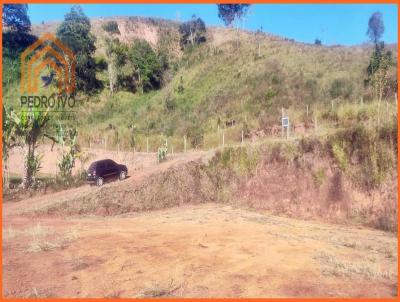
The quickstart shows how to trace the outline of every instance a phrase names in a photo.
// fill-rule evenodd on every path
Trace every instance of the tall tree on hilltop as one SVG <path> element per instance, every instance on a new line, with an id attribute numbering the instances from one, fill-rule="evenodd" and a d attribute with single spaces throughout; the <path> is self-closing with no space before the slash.
<path id="1" fill-rule="evenodd" d="M 375 45 L 374 50 L 371 56 L 369 64 L 367 68 L 367 78 L 366 83 L 371 85 L 373 89 L 375 96 L 380 103 L 383 97 L 386 93 L 388 88 L 388 75 L 390 66 L 393 65 L 392 55 L 391 51 L 386 51 L 384 42 L 379 40 L 384 32 L 384 27 L 382 14 L 380 12 L 376 12 L 371 15 L 368 23 L 368 27 L 367 34 L 370 39 Z"/>
<path id="2" fill-rule="evenodd" d="M 188 44 L 192 45 L 199 44 L 206 41 L 205 35 L 206 29 L 204 21 L 200 18 L 197 18 L 196 15 L 193 15 L 190 21 L 185 22 L 180 25 L 179 30 L 181 37 L 180 41 L 182 48 Z"/>
<path id="3" fill-rule="evenodd" d="M 27 13 L 28 9 L 28 4 L 3 4 L 2 25 L 11 29 L 12 30 L 22 32 L 29 32 L 31 28 L 31 23 Z"/>
<path id="4" fill-rule="evenodd" d="M 376 12 L 371 15 L 371 16 L 368 23 L 368 27 L 367 34 L 372 42 L 376 44 L 378 43 L 381 37 L 384 32 L 384 27 L 382 15 L 380 12 Z"/>
<path id="5" fill-rule="evenodd" d="M 250 4 L 218 4 L 218 17 L 223 21 L 226 26 L 231 26 L 233 23 L 238 21 L 242 19 L 247 13 L 250 6 Z"/>
<path id="6" fill-rule="evenodd" d="M 72 7 L 70 12 L 66 14 L 64 20 L 57 29 L 57 37 L 61 40 L 63 44 L 69 47 L 75 55 L 76 59 L 76 86 L 78 90 L 81 90 L 86 93 L 89 93 L 100 87 L 100 83 L 96 78 L 95 72 L 96 70 L 96 65 L 93 56 L 95 49 L 95 38 L 90 31 L 91 27 L 89 18 L 83 13 L 81 6 L 76 5 Z"/>
<path id="7" fill-rule="evenodd" d="M 380 123 L 380 108 L 383 97 L 387 96 L 390 88 L 389 79 L 389 70 L 393 63 L 391 51 L 385 51 L 385 44 L 380 39 L 384 32 L 384 27 L 382 15 L 380 12 L 374 12 L 371 16 L 368 23 L 367 35 L 375 45 L 374 50 L 371 56 L 369 64 L 367 68 L 367 78 L 364 82 L 372 87 L 373 94 L 378 101 L 378 111 L 377 116 L 378 126 Z"/>
<path id="8" fill-rule="evenodd" d="M 258 28 L 255 34 L 256 39 L 257 43 L 257 50 L 258 48 L 257 58 L 261 58 L 261 41 L 263 34 L 263 28 L 261 25 L 259 29 Z"/>
<path id="9" fill-rule="evenodd" d="M 243 19 L 246 15 L 250 6 L 250 4 L 217 4 L 218 8 L 218 17 L 223 21 L 226 26 L 231 26 L 235 24 L 236 22 L 236 27 L 237 35 L 239 35 L 239 21 L 243 20 Z M 238 36 L 237 45 L 238 47 L 239 45 L 239 38 Z"/>

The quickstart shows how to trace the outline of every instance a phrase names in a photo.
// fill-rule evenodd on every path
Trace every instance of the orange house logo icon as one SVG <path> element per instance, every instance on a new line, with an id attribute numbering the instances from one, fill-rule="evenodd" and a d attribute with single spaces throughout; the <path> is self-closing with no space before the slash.
<path id="1" fill-rule="evenodd" d="M 75 73 L 76 59 L 72 51 L 51 33 L 45 33 L 34 43 L 27 48 L 21 55 L 21 94 L 28 93 L 33 94 L 38 93 L 40 87 L 39 83 L 40 73 L 48 66 L 52 71 L 52 76 L 56 74 L 57 85 L 59 94 L 65 93 L 70 94 L 74 92 L 76 79 L 75 78 Z"/>

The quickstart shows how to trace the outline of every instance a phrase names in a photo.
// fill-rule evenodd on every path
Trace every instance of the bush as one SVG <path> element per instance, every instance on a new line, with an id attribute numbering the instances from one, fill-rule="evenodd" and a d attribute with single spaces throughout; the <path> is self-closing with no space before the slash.
<path id="1" fill-rule="evenodd" d="M 312 173 L 313 178 L 315 186 L 318 187 L 320 187 L 324 182 L 326 177 L 325 170 L 324 168 L 321 168 L 316 171 Z"/>
<path id="2" fill-rule="evenodd" d="M 217 167 L 220 169 L 226 169 L 233 173 L 232 175 L 241 176 L 248 175 L 252 173 L 255 169 L 259 161 L 258 157 L 258 153 L 253 150 L 241 147 L 237 148 L 230 147 L 226 147 L 222 151 L 217 151 L 215 156 L 213 159 L 212 166 Z"/>
<path id="3" fill-rule="evenodd" d="M 348 162 L 346 154 L 343 147 L 342 146 L 341 147 L 339 143 L 335 142 L 332 146 L 332 153 L 334 158 L 336 162 L 339 166 L 342 171 L 346 171 L 348 167 Z"/>
<path id="4" fill-rule="evenodd" d="M 168 95 L 165 100 L 165 106 L 168 112 L 169 110 L 170 112 L 175 110 L 176 108 L 176 102 L 174 98 L 169 95 Z"/>
<path id="5" fill-rule="evenodd" d="M 308 137 L 304 137 L 300 140 L 299 144 L 300 150 L 304 153 L 308 153 L 308 152 L 312 153 L 320 148 L 321 148 L 322 145 L 319 139 L 318 138 Z"/>
<path id="6" fill-rule="evenodd" d="M 105 58 L 106 57 L 100 56 L 99 57 L 95 57 L 95 62 L 97 71 L 103 71 L 107 69 L 107 62 Z"/>
<path id="7" fill-rule="evenodd" d="M 351 95 L 353 91 L 353 87 L 352 83 L 347 80 L 343 79 L 335 79 L 332 83 L 329 92 L 332 99 L 342 97 L 346 99 L 348 99 Z"/>
<path id="8" fill-rule="evenodd" d="M 168 149 L 166 145 L 159 147 L 158 150 L 157 155 L 157 159 L 158 163 L 160 163 L 166 160 L 167 158 L 167 153 Z"/>
<path id="9" fill-rule="evenodd" d="M 372 129 L 359 125 L 359 126 L 339 131 L 328 138 L 328 147 L 333 158 L 340 168 L 343 171 L 353 178 L 353 180 L 367 190 L 379 188 L 387 178 L 395 165 L 395 150 L 393 150 L 393 144 L 386 141 L 382 138 L 393 135 L 393 130 L 389 125 L 389 128 Z M 397 150 L 397 141 L 395 147 Z M 379 136 L 383 133 L 383 137 Z"/>
<path id="10" fill-rule="evenodd" d="M 204 130 L 198 125 L 192 125 L 187 131 L 187 136 L 189 140 L 192 147 L 195 148 L 201 147 L 203 145 L 204 135 Z"/>
<path id="11" fill-rule="evenodd" d="M 117 22 L 115 21 L 110 21 L 106 23 L 102 26 L 102 29 L 111 34 L 120 34 L 120 33 Z"/>

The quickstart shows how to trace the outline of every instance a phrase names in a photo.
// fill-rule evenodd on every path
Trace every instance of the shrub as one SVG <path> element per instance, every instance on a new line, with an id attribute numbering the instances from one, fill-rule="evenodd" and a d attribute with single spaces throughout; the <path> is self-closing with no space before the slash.
<path id="1" fill-rule="evenodd" d="M 158 148 L 157 155 L 157 159 L 158 163 L 160 163 L 166 160 L 167 159 L 167 155 L 168 149 L 166 142 L 165 143 L 165 144 Z"/>
<path id="2" fill-rule="evenodd" d="M 325 173 L 325 169 L 323 168 L 321 168 L 316 171 L 312 173 L 313 178 L 314 182 L 314 184 L 318 187 L 320 187 L 323 183 L 326 177 Z"/>
<path id="3" fill-rule="evenodd" d="M 36 181 L 36 179 L 37 175 L 41 168 L 41 162 L 43 158 L 43 156 L 38 154 L 39 155 L 36 155 L 32 153 L 28 156 L 27 161 L 28 168 L 31 172 L 31 176 L 34 184 Z"/>
<path id="4" fill-rule="evenodd" d="M 316 38 L 314 44 L 319 46 L 322 45 L 322 41 L 318 38 Z"/>
<path id="5" fill-rule="evenodd" d="M 304 137 L 300 140 L 299 144 L 300 150 L 304 153 L 308 153 L 308 152 L 312 153 L 318 149 L 321 148 L 322 145 L 319 139 L 318 138 L 310 137 Z"/>
<path id="6" fill-rule="evenodd" d="M 226 169 L 238 176 L 248 175 L 254 171 L 258 163 L 258 156 L 257 152 L 251 150 L 246 148 L 241 147 L 237 148 L 229 147 L 225 147 L 222 152 L 217 150 L 215 157 L 213 158 L 212 165 L 220 170 L 221 168 Z"/>
<path id="7" fill-rule="evenodd" d="M 174 98 L 169 95 L 168 95 L 165 100 L 165 106 L 168 112 L 169 110 L 170 112 L 175 110 L 176 108 L 176 102 Z"/>
<path id="8" fill-rule="evenodd" d="M 203 145 L 204 135 L 204 130 L 198 125 L 192 125 L 187 131 L 187 136 L 192 147 L 195 148 L 201 147 Z"/>
<path id="9" fill-rule="evenodd" d="M 115 21 L 110 21 L 106 23 L 102 26 L 102 29 L 111 34 L 120 34 L 120 33 L 117 22 Z"/>
<path id="10" fill-rule="evenodd" d="M 348 167 L 348 162 L 346 154 L 343 147 L 342 146 L 341 147 L 339 143 L 335 142 L 332 146 L 332 153 L 334 158 L 336 162 L 339 166 L 342 171 L 346 171 Z"/>
<path id="11" fill-rule="evenodd" d="M 105 58 L 106 57 L 100 56 L 99 57 L 95 57 L 95 62 L 97 71 L 103 71 L 107 69 L 107 62 Z"/>
<path id="12" fill-rule="evenodd" d="M 329 92 L 332 99 L 342 97 L 346 99 L 350 97 L 353 91 L 353 87 L 352 83 L 347 80 L 343 79 L 335 79 L 332 83 Z"/>

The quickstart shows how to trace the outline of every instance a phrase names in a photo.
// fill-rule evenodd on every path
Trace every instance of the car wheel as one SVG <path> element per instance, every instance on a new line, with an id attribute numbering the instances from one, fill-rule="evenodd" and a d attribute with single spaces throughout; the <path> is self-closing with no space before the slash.
<path id="1" fill-rule="evenodd" d="M 96 185 L 100 187 L 101 186 L 103 185 L 104 181 L 102 177 L 98 177 L 96 181 Z"/>
<path id="2" fill-rule="evenodd" d="M 126 171 L 121 171 L 119 175 L 119 179 L 122 180 L 126 178 Z"/>

